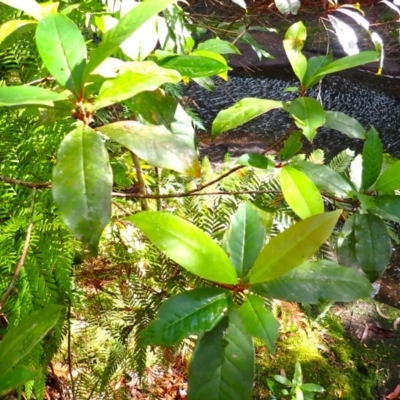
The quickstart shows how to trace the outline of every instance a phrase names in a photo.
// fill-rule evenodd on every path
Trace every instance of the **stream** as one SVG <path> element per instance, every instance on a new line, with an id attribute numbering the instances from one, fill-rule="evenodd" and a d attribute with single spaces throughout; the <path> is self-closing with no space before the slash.
<path id="1" fill-rule="evenodd" d="M 326 110 L 341 111 L 355 118 L 367 129 L 372 125 L 380 134 L 385 151 L 400 159 L 400 79 L 375 75 L 369 71 L 356 70 L 329 76 L 324 79 L 320 86 L 309 91 L 307 95 L 319 99 Z M 286 88 L 298 85 L 289 67 L 280 65 L 265 72 L 261 70 L 249 77 L 247 70 L 239 68 L 235 69 L 228 82 L 216 78 L 214 92 L 209 92 L 197 85 L 189 85 L 185 94 L 191 101 L 191 105 L 201 117 L 209 133 L 211 124 L 218 112 L 231 106 L 240 99 L 247 97 L 289 101 L 297 97 L 294 92 L 283 92 Z M 213 162 L 221 161 L 225 153 L 230 152 L 234 158 L 248 152 L 256 152 L 266 148 L 286 133 L 292 123 L 284 110 L 274 110 L 218 137 L 214 144 L 210 143 L 209 134 L 199 133 L 201 142 L 200 151 L 206 153 Z M 391 261 L 384 275 L 374 284 L 375 290 L 374 299 L 400 309 L 400 246 L 395 246 Z M 324 150 L 326 160 L 329 160 L 341 151 L 347 148 L 361 152 L 363 144 L 362 140 L 351 139 L 341 133 L 325 128 L 319 128 L 312 145 L 307 145 L 302 149 L 307 151 L 313 148 L 320 148 Z"/>

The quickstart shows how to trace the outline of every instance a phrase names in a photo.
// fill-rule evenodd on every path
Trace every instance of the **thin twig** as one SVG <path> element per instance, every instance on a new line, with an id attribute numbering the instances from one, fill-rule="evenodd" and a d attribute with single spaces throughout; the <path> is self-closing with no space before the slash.
<path id="1" fill-rule="evenodd" d="M 138 184 L 139 193 L 143 196 L 141 196 L 142 199 L 141 204 L 142 210 L 148 210 L 149 208 L 148 203 L 144 195 L 146 195 L 146 189 L 142 171 L 139 158 L 135 153 L 131 152 L 131 156 L 133 160 L 136 172 Z"/>
<path id="2" fill-rule="evenodd" d="M 124 213 L 131 216 L 132 212 L 126 209 L 121 205 L 116 202 L 112 202 L 113 205 L 119 209 Z"/>
<path id="3" fill-rule="evenodd" d="M 70 376 L 71 384 L 72 400 L 75 400 L 75 387 L 73 373 L 72 362 L 71 341 L 71 300 L 69 300 L 68 305 L 68 313 L 67 317 L 68 325 L 68 335 L 67 339 L 68 341 L 67 345 L 68 359 L 68 367 Z"/>
<path id="4" fill-rule="evenodd" d="M 39 183 L 24 181 L 12 178 L 7 177 L 0 175 L 0 181 L 2 181 L 13 184 L 30 188 L 50 188 L 51 186 L 51 182 L 41 182 Z"/>
<path id="5" fill-rule="evenodd" d="M 39 84 L 45 82 L 55 81 L 55 78 L 48 76 L 44 77 L 43 78 L 37 79 L 26 84 L 26 86 L 31 86 Z"/>
<path id="6" fill-rule="evenodd" d="M 0 301 L 0 311 L 4 306 L 4 305 L 14 289 L 18 278 L 21 271 L 25 263 L 30 243 L 30 240 L 33 227 L 33 221 L 35 204 L 36 192 L 36 188 L 33 188 L 32 198 L 31 203 L 29 220 L 27 232 L 25 242 L 22 251 L 21 256 L 16 267 L 13 277 L 9 285 L 7 290 L 2 297 Z"/>

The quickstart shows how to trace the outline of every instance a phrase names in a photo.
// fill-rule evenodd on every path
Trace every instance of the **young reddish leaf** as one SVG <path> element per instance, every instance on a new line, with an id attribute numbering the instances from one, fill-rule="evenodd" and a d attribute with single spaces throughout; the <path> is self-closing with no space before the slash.
<path id="1" fill-rule="evenodd" d="M 229 284 L 233 285 L 238 283 L 236 272 L 226 253 L 206 234 L 200 229 L 189 222 L 177 216 L 163 212 L 154 212 L 149 211 L 138 213 L 126 219 L 132 222 L 162 251 L 170 258 L 178 264 L 192 273 L 205 279 L 220 283 Z"/>
<path id="2" fill-rule="evenodd" d="M 99 241 L 103 230 L 108 223 L 111 215 L 111 195 L 113 179 L 107 151 L 100 136 L 90 127 L 81 124 L 66 136 L 59 147 L 57 163 L 54 168 L 52 186 L 53 196 L 61 216 L 68 227 L 78 239 L 87 244 L 92 253 L 96 254 Z"/>

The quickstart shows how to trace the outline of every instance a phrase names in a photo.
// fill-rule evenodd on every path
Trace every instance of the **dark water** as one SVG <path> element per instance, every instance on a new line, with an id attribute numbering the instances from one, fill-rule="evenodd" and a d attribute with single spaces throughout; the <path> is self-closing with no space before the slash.
<path id="1" fill-rule="evenodd" d="M 326 77 L 320 86 L 308 92 L 308 96 L 320 99 L 325 110 L 341 111 L 356 119 L 367 129 L 372 125 L 380 134 L 386 152 L 400 158 L 400 79 L 377 76 L 371 73 L 360 71 Z M 211 93 L 197 86 L 188 87 L 187 93 L 194 101 L 193 105 L 203 120 L 208 132 L 212 122 L 219 111 L 229 107 L 242 98 L 249 97 L 289 101 L 297 97 L 295 93 L 284 92 L 285 88 L 298 85 L 292 74 L 287 68 L 281 68 L 272 74 L 250 77 L 244 72 L 236 71 L 235 76 L 231 76 L 228 82 L 218 79 L 215 83 L 215 91 Z M 247 143 L 255 143 L 257 147 L 266 148 L 286 133 L 291 126 L 291 122 L 284 110 L 274 110 L 252 121 L 223 135 L 214 146 L 220 150 L 219 157 L 227 150 L 238 155 L 255 150 Z M 397 245 L 389 266 L 382 278 L 374 284 L 376 290 L 375 299 L 400 309 L 400 247 Z M 328 160 L 341 151 L 347 148 L 360 152 L 364 141 L 352 139 L 336 131 L 320 127 L 311 147 L 323 149 Z"/>

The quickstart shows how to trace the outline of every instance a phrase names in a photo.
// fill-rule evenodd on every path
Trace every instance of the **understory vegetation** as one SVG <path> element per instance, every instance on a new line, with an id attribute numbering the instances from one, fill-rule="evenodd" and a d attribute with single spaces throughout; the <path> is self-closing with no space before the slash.
<path id="1" fill-rule="evenodd" d="M 213 91 L 215 76 L 228 81 L 230 56 L 239 54 L 238 42 L 248 44 L 260 59 L 271 57 L 252 33 L 271 29 L 262 1 L 247 4 L 241 0 L 222 2 L 228 14 L 214 13 L 215 3 L 202 2 L 204 15 L 193 5 L 179 5 L 176 0 L 115 1 L 63 0 L 59 2 L 0 0 L 0 301 L 0 399 L 186 399 L 190 400 L 303 399 L 382 399 L 398 382 L 397 361 L 400 354 L 396 311 L 386 317 L 371 298 L 374 283 L 380 279 L 390 262 L 394 244 L 399 244 L 400 200 L 400 160 L 384 152 L 380 132 L 340 111 L 325 109 L 318 99 L 308 96 L 311 88 L 318 88 L 326 76 L 375 62 L 377 75 L 384 71 L 384 41 L 358 5 L 340 5 L 334 1 L 321 4 L 320 14 L 331 24 L 345 55 L 338 57 L 327 51 L 309 58 L 303 52 L 308 30 L 300 18 L 284 27 L 283 48 L 298 83 L 286 89 L 297 95 L 290 101 L 244 97 L 228 109 L 220 110 L 209 128 L 211 141 L 260 116 L 279 109 L 293 121 L 289 130 L 272 145 L 233 159 L 229 154 L 216 166 L 204 154 L 200 158 L 197 131 L 205 127 L 189 104 L 188 83 Z M 323 126 L 364 143 L 360 155 L 347 149 L 327 160 L 321 149 L 305 150 Z M 281 22 L 308 9 L 298 1 L 276 0 L 272 6 Z M 382 5 L 397 18 L 397 4 L 384 0 Z M 367 318 L 360 324 L 359 311 Z"/>

